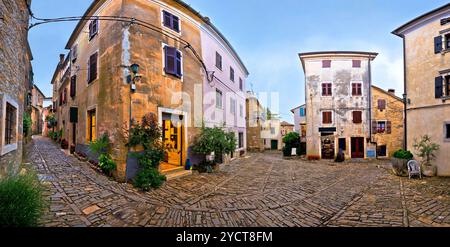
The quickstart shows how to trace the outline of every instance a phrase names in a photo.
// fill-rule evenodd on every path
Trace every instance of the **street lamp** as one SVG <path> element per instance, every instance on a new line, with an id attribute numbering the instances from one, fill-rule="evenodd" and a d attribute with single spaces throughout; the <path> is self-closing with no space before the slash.
<path id="1" fill-rule="evenodd" d="M 139 71 L 140 66 L 137 64 L 133 64 L 130 66 L 130 70 L 134 73 L 132 74 L 137 75 Z"/>

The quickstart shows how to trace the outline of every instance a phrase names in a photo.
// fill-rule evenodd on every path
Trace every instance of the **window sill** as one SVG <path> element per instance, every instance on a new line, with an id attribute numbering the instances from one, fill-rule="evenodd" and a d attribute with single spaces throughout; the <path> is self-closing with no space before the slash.
<path id="1" fill-rule="evenodd" d="M 180 27 L 180 31 L 173 30 L 172 28 L 168 27 L 163 24 L 162 26 L 164 30 L 169 32 L 175 35 L 180 36 L 182 35 L 181 29 Z"/>

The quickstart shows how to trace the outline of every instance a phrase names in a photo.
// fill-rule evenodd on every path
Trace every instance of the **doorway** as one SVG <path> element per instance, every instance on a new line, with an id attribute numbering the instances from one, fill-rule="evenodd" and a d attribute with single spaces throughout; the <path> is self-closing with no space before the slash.
<path id="1" fill-rule="evenodd" d="M 271 150 L 278 150 L 278 140 L 271 140 Z"/>
<path id="2" fill-rule="evenodd" d="M 178 166 L 176 167 L 182 166 L 183 134 L 183 127 L 182 123 L 183 117 L 175 115 L 168 114 L 164 114 L 163 117 L 162 125 L 163 142 L 165 153 L 164 162 L 167 164 L 162 164 L 162 166 Z"/>
<path id="3" fill-rule="evenodd" d="M 331 133 L 322 133 L 321 140 L 321 153 L 322 159 L 334 159 L 335 157 L 335 144 L 334 135 Z"/>
<path id="4" fill-rule="evenodd" d="M 351 138 L 351 146 L 352 144 L 351 150 L 351 154 L 353 159 L 363 159 L 364 157 L 364 138 L 358 137 L 356 138 Z"/>

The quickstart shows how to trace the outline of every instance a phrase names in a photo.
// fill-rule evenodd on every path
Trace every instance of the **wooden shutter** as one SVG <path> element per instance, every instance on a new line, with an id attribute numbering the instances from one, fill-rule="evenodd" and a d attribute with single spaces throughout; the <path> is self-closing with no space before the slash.
<path id="1" fill-rule="evenodd" d="M 443 97 L 443 77 L 436 77 L 435 80 L 435 98 L 438 99 Z"/>
<path id="2" fill-rule="evenodd" d="M 70 95 L 73 99 L 76 95 L 76 75 L 75 75 L 71 77 L 70 91 Z"/>
<path id="3" fill-rule="evenodd" d="M 88 79 L 89 83 L 97 79 L 97 66 L 98 54 L 96 53 L 90 57 L 89 64 L 89 75 Z"/>
<path id="4" fill-rule="evenodd" d="M 176 50 L 176 76 L 180 78 L 182 77 L 182 56 L 180 51 Z"/>
<path id="5" fill-rule="evenodd" d="M 372 120 L 372 134 L 374 134 L 378 133 L 378 127 L 377 129 L 378 122 L 374 120 L 373 122 Z"/>
<path id="6" fill-rule="evenodd" d="M 442 36 L 438 36 L 434 38 L 434 44 L 435 54 L 436 54 L 440 53 L 443 49 L 443 45 Z"/>
<path id="7" fill-rule="evenodd" d="M 392 122 L 391 121 L 387 121 L 386 124 L 386 132 L 387 134 L 391 134 L 392 132 Z"/>
<path id="8" fill-rule="evenodd" d="M 172 25 L 170 13 L 166 12 L 168 11 L 163 11 L 163 22 L 164 26 L 171 28 L 172 28 L 171 23 Z"/>
<path id="9" fill-rule="evenodd" d="M 74 107 L 71 107 L 70 110 L 70 122 L 73 123 L 78 123 L 78 108 Z"/>
<path id="10" fill-rule="evenodd" d="M 177 32 L 180 32 L 179 18 L 176 16 L 172 15 L 172 29 Z"/>
<path id="11" fill-rule="evenodd" d="M 362 112 L 360 111 L 353 111 L 353 123 L 358 124 L 362 123 Z"/>
<path id="12" fill-rule="evenodd" d="M 381 110 L 385 110 L 386 108 L 386 101 L 383 99 L 379 99 L 378 102 L 378 109 Z"/>

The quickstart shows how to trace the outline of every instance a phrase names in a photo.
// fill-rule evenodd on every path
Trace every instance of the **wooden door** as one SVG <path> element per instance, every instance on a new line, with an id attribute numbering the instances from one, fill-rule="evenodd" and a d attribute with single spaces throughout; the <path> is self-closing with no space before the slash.
<path id="1" fill-rule="evenodd" d="M 352 146 L 351 148 L 352 158 L 358 159 L 359 158 L 364 158 L 364 138 L 352 138 L 351 141 Z"/>
<path id="2" fill-rule="evenodd" d="M 163 120 L 163 130 L 164 148 L 167 153 L 166 162 L 172 165 L 181 166 L 182 164 L 181 160 L 182 150 L 182 126 L 181 122 L 173 122 L 170 120 Z"/>

